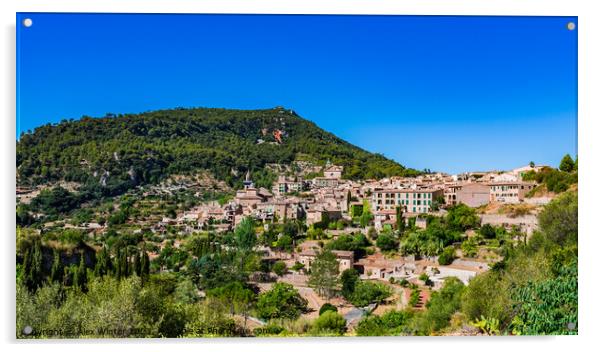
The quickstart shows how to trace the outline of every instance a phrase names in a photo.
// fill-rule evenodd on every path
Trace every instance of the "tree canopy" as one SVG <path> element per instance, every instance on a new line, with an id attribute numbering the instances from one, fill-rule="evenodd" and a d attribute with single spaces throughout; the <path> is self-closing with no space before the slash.
<path id="1" fill-rule="evenodd" d="M 263 319 L 275 319 L 279 318 L 294 319 L 298 318 L 307 308 L 308 303 L 291 284 L 279 282 L 273 285 L 273 287 L 268 291 L 260 294 L 257 304 L 257 311 L 259 316 Z"/>

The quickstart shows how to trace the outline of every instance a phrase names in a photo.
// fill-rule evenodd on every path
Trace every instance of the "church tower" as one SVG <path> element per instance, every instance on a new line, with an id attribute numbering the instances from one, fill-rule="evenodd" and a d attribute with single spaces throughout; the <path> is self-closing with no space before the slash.
<path id="1" fill-rule="evenodd" d="M 250 177 L 250 170 L 248 170 L 245 176 L 245 180 L 243 181 L 244 189 L 254 188 L 254 186 L 253 182 Z"/>

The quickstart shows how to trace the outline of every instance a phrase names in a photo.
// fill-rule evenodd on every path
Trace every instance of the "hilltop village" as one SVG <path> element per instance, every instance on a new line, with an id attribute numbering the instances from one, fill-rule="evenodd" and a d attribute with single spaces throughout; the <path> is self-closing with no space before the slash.
<path id="1" fill-rule="evenodd" d="M 536 181 L 523 181 L 521 176 L 530 171 L 537 172 L 545 166 L 526 166 L 506 172 L 476 172 L 450 176 L 442 173 L 429 174 L 410 178 L 394 177 L 378 180 L 354 181 L 342 179 L 343 167 L 327 164 L 324 168 L 322 176 L 307 180 L 298 175 L 293 176 L 279 175 L 271 190 L 255 187 L 248 173 L 244 183 L 244 188 L 237 191 L 234 198 L 222 207 L 216 203 L 204 204 L 194 208 L 173 219 L 165 218 L 164 223 L 199 226 L 214 225 L 216 229 L 227 230 L 239 224 L 242 219 L 249 216 L 260 221 L 271 221 L 304 219 L 308 226 L 319 222 L 326 218 L 331 222 L 341 221 L 351 223 L 368 207 L 373 216 L 371 223 L 377 231 L 395 227 L 396 215 L 400 210 L 405 221 L 414 217 L 424 219 L 423 215 L 431 214 L 437 216 L 445 213 L 445 207 L 462 203 L 474 208 L 484 207 L 490 204 L 523 204 L 540 205 L 548 203 L 551 197 L 526 197 L 536 186 Z M 506 219 L 508 225 L 518 225 L 527 232 L 533 231 L 533 223 L 522 223 Z M 499 225 L 502 223 L 491 218 L 492 224 Z M 425 226 L 424 221 L 418 220 L 418 226 Z"/>
<path id="2" fill-rule="evenodd" d="M 277 173 L 271 188 L 256 187 L 250 173 L 246 173 L 241 189 L 233 189 L 206 174 L 175 177 L 158 184 L 140 186 L 119 197 L 82 206 L 65 216 L 53 212 L 56 206 L 65 204 L 77 189 L 77 184 L 64 182 L 50 186 L 17 190 L 18 248 L 23 254 L 20 266 L 25 285 L 34 291 L 39 285 L 39 277 L 47 277 L 75 290 L 89 289 L 88 282 L 96 277 L 142 278 L 142 284 L 160 287 L 173 280 L 174 290 L 167 297 L 184 295 L 186 304 L 197 302 L 220 308 L 220 316 L 234 324 L 226 335 L 331 334 L 373 335 L 373 325 L 378 319 L 401 318 L 398 328 L 380 334 L 394 334 L 403 326 L 406 334 L 431 334 L 460 329 L 462 335 L 488 332 L 463 318 L 453 327 L 447 328 L 458 305 L 447 313 L 438 329 L 430 325 L 417 327 L 405 321 L 416 314 L 416 324 L 448 300 L 440 298 L 450 294 L 458 299 L 472 280 L 496 267 L 505 267 L 508 254 L 524 245 L 540 231 L 538 219 L 549 203 L 558 197 L 569 199 L 576 191 L 576 164 L 565 171 L 532 163 L 509 171 L 471 172 L 461 174 L 425 173 L 415 177 L 394 177 L 356 181 L 343 178 L 344 167 L 328 162 L 321 166 L 288 167 L 270 165 Z M 30 258 L 41 252 L 41 269 L 35 270 Z M 318 328 L 322 324 L 336 324 L 335 328 Z M 203 332 L 188 336 L 207 336 Z"/>
<path id="3" fill-rule="evenodd" d="M 382 233 L 389 234 L 397 230 L 401 220 L 404 228 L 426 229 L 430 218 L 447 216 L 447 208 L 462 204 L 480 211 L 478 223 L 529 236 L 537 227 L 537 209 L 551 200 L 550 196 L 533 196 L 537 182 L 523 180 L 523 174 L 540 172 L 545 166 L 536 165 L 521 167 L 505 172 L 475 172 L 453 175 L 437 173 L 408 178 L 396 177 L 361 182 L 342 179 L 343 167 L 327 163 L 323 168 L 322 175 L 309 180 L 300 175 L 279 175 L 270 190 L 255 187 L 247 172 L 243 188 L 236 191 L 235 196 L 224 205 L 214 202 L 199 205 L 172 218 L 165 217 L 153 228 L 157 232 L 164 231 L 169 226 L 174 226 L 187 233 L 208 229 L 219 232 L 232 231 L 246 218 L 252 218 L 268 228 L 267 224 L 289 221 L 303 221 L 308 228 L 309 238 L 290 250 L 283 251 L 267 246 L 263 248 L 266 258 L 283 259 L 289 268 L 299 264 L 308 270 L 326 241 L 361 233 L 374 240 Z M 390 248 L 386 248 L 388 255 L 378 250 L 361 258 L 357 257 L 349 250 L 334 250 L 341 272 L 353 268 L 359 269 L 362 278 L 387 281 L 406 280 L 422 283 L 418 278 L 424 273 L 428 274 L 434 289 L 439 288 L 447 276 L 455 276 L 465 283 L 477 274 L 486 270 L 495 259 L 496 255 L 463 255 L 458 250 L 458 258 L 448 265 L 438 265 L 437 256 L 408 255 L 396 258 L 390 255 Z"/>

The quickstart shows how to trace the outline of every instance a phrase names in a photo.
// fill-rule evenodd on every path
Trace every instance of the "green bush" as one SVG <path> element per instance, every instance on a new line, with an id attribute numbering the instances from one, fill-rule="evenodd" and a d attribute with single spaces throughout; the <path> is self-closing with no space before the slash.
<path id="1" fill-rule="evenodd" d="M 496 231 L 495 227 L 490 224 L 484 224 L 479 230 L 479 232 L 483 238 L 488 239 L 492 239 L 496 237 Z"/>
<path id="2" fill-rule="evenodd" d="M 542 282 L 530 282 L 526 286 L 515 288 L 513 292 L 513 298 L 517 302 L 518 314 L 512 319 L 514 334 L 531 335 L 547 334 L 554 335 L 578 333 L 578 302 L 577 261 L 575 260 L 569 265 L 561 268 L 558 276 Z M 575 324 L 572 329 L 568 327 L 570 323 Z"/>
<path id="3" fill-rule="evenodd" d="M 359 322 L 355 330 L 356 334 L 359 336 L 386 336 L 387 332 L 379 316 L 375 315 L 371 315 L 364 318 Z"/>
<path id="4" fill-rule="evenodd" d="M 67 229 L 62 232 L 59 237 L 59 241 L 63 243 L 72 244 L 78 244 L 82 242 L 83 242 L 84 236 L 82 232 L 78 230 L 71 229 Z"/>
<path id="5" fill-rule="evenodd" d="M 576 192 L 568 192 L 559 196 L 547 205 L 538 217 L 540 229 L 546 234 L 546 237 L 556 244 L 562 245 L 566 243 L 577 243 L 578 221 L 578 197 Z"/>
<path id="6" fill-rule="evenodd" d="M 429 300 L 426 304 L 426 310 L 416 318 L 414 329 L 414 333 L 420 335 L 429 335 L 448 326 L 452 315 L 460 308 L 462 297 L 465 287 L 461 281 L 454 277 L 447 278 L 441 290 L 433 292 Z"/>
<path id="7" fill-rule="evenodd" d="M 356 285 L 353 293 L 351 296 L 351 303 L 358 307 L 364 307 L 370 304 L 375 303 L 380 303 L 392 295 L 392 291 L 387 285 L 380 283 L 376 283 L 368 281 L 359 281 Z"/>
<path id="8" fill-rule="evenodd" d="M 317 335 L 343 335 L 346 330 L 346 322 L 343 316 L 334 311 L 328 310 L 322 314 L 315 320 L 311 329 L 311 333 Z"/>
<path id="9" fill-rule="evenodd" d="M 351 268 L 352 269 L 347 269 L 341 273 L 340 279 L 342 288 L 341 289 L 341 293 L 346 300 L 351 300 L 353 294 L 355 290 L 356 286 L 359 281 L 359 273 L 355 269 Z"/>
<path id="10" fill-rule="evenodd" d="M 281 250 L 288 251 L 292 251 L 293 247 L 293 240 L 290 236 L 285 234 L 281 236 L 278 240 L 276 244 L 276 247 Z"/>
<path id="11" fill-rule="evenodd" d="M 397 249 L 399 245 L 395 237 L 391 234 L 380 234 L 377 239 L 376 241 L 376 245 L 383 251 L 395 250 Z"/>
<path id="12" fill-rule="evenodd" d="M 480 222 L 480 218 L 476 213 L 475 209 L 471 208 L 464 204 L 460 204 L 448 208 L 448 212 L 445 219 L 448 226 L 451 229 L 459 231 L 464 231 L 471 228 L 475 228 L 479 226 Z"/>
<path id="13" fill-rule="evenodd" d="M 465 257 L 476 257 L 478 253 L 478 248 L 476 240 L 473 238 L 469 238 L 463 242 L 461 246 L 462 252 Z"/>
<path id="14" fill-rule="evenodd" d="M 410 295 L 410 300 L 409 298 L 408 305 L 411 307 L 415 307 L 418 303 L 420 299 L 420 290 L 415 288 L 416 289 L 413 289 Z"/>
<path id="15" fill-rule="evenodd" d="M 275 262 L 272 268 L 272 271 L 279 276 L 283 276 L 287 272 L 287 268 L 286 264 L 282 261 L 279 261 Z"/>
<path id="16" fill-rule="evenodd" d="M 366 252 L 366 248 L 371 245 L 366 237 L 362 233 L 358 233 L 353 235 L 342 235 L 331 241 L 326 244 L 324 248 L 331 250 L 336 250 L 353 251 L 356 258 L 364 256 Z"/>
<path id="17" fill-rule="evenodd" d="M 446 247 L 458 241 L 463 237 L 461 232 L 450 228 L 439 221 L 432 221 L 429 225 L 426 230 L 414 230 L 407 235 L 402 242 L 400 248 L 402 253 L 406 255 L 411 254 L 418 255 L 437 256 Z"/>
<path id="18" fill-rule="evenodd" d="M 381 316 L 371 315 L 364 318 L 357 324 L 356 333 L 359 336 L 387 336 L 398 335 L 403 333 L 408 323 L 412 320 L 413 314 L 411 311 L 401 311 L 389 310 Z"/>
<path id="19" fill-rule="evenodd" d="M 441 265 L 448 265 L 452 263 L 454 261 L 455 257 L 455 248 L 450 246 L 445 248 L 438 258 L 438 263 Z"/>
<path id="20" fill-rule="evenodd" d="M 295 271 L 299 271 L 304 268 L 304 264 L 303 264 L 299 262 L 295 262 L 295 263 L 291 268 L 291 270 Z"/>
<path id="21" fill-rule="evenodd" d="M 337 307 L 329 303 L 326 303 L 322 305 L 319 311 L 319 315 L 321 315 L 326 312 L 329 311 L 338 312 L 338 311 Z"/>

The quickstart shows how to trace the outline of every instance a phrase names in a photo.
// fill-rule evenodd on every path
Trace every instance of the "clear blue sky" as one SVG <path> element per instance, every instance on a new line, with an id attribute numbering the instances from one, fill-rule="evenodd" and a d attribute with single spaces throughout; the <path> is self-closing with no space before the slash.
<path id="1" fill-rule="evenodd" d="M 17 134 L 43 124 L 86 115 L 102 116 L 106 113 L 139 112 L 163 108 L 200 106 L 249 109 L 282 106 L 293 109 L 325 129 L 369 151 L 382 153 L 406 166 L 451 172 L 471 170 L 504 169 L 525 165 L 530 161 L 556 165 L 565 153 L 577 154 L 577 30 L 569 31 L 566 24 L 577 19 L 568 17 L 463 17 L 203 15 L 46 14 L 17 14 L 18 63 Z M 23 18 L 31 18 L 34 24 L 27 29 L 20 24 Z"/>

